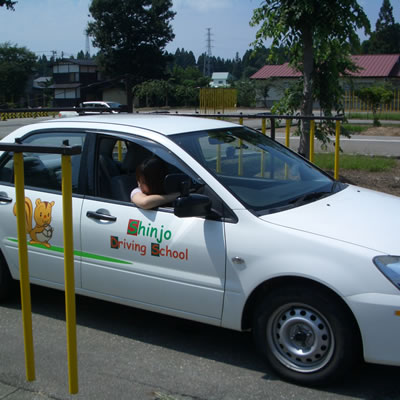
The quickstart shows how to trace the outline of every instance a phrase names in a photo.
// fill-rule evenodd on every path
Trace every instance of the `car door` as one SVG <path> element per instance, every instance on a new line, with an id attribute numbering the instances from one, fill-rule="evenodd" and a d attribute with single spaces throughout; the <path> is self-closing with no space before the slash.
<path id="1" fill-rule="evenodd" d="M 24 153 L 25 206 L 29 269 L 31 282 L 53 286 L 60 286 L 64 284 L 63 229 L 61 182 L 61 155 L 33 153 Z M 15 278 L 19 278 L 18 265 L 18 246 L 15 210 L 15 194 L 13 172 L 13 158 L 11 153 L 4 153 L 0 160 L 0 212 L 2 217 L 1 232 L 1 247 L 12 274 Z M 75 253 L 75 273 L 77 286 L 80 286 L 80 215 L 83 196 L 79 195 L 79 183 L 81 155 L 72 156 L 73 208 L 73 233 Z M 70 133 L 48 130 L 29 134 L 22 139 L 23 143 L 38 145 L 62 145 L 65 140 L 69 140 L 69 144 L 84 146 L 86 134 L 80 132 Z"/>
<path id="2" fill-rule="evenodd" d="M 82 225 L 81 229 L 83 254 L 82 263 L 82 289 L 98 296 L 108 296 L 117 301 L 145 308 L 177 315 L 191 315 L 192 318 L 217 322 L 221 317 L 225 277 L 225 243 L 224 224 L 220 221 L 201 218 L 179 218 L 174 215 L 172 207 L 160 207 L 155 210 L 141 210 L 128 201 L 112 199 L 112 193 L 100 193 L 98 189 L 91 198 L 85 198 L 82 209 Z M 134 170 L 133 166 L 126 166 L 127 162 L 136 164 L 143 155 L 156 152 L 160 158 L 169 157 L 167 161 L 175 165 L 180 163 L 167 150 L 156 144 L 148 141 L 137 153 L 137 158 L 129 154 L 133 145 L 138 146 L 137 141 L 124 147 L 128 149 L 120 164 L 121 174 Z M 94 170 L 101 174 L 102 169 L 96 167 L 96 159 L 107 156 L 99 151 L 106 146 L 99 145 L 97 154 L 94 161 Z M 103 181 L 111 178 L 99 175 L 97 179 L 103 183 L 97 188 L 108 187 Z M 132 181 L 129 190 L 136 186 L 134 175 L 130 175 L 126 182 Z M 117 154 L 117 141 L 113 154 Z"/>

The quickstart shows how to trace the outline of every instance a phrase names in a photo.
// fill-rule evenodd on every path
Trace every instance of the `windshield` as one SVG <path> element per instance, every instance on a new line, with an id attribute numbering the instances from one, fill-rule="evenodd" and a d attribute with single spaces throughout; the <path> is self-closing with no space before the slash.
<path id="1" fill-rule="evenodd" d="M 171 138 L 184 149 L 219 180 L 229 191 L 251 211 L 259 215 L 276 212 L 295 207 L 318 199 L 340 190 L 344 187 L 303 159 L 283 146 L 260 133 L 245 127 L 238 127 L 173 135 Z"/>
<path id="2" fill-rule="evenodd" d="M 112 108 L 120 108 L 121 106 L 121 104 L 116 102 L 107 102 L 108 105 Z"/>

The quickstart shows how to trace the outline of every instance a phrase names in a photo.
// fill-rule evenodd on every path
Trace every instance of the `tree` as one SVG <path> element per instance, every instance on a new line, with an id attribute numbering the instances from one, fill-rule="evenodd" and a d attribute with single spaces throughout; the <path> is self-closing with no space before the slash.
<path id="1" fill-rule="evenodd" d="M 393 97 L 393 91 L 389 88 L 382 85 L 374 85 L 376 86 L 362 88 L 356 91 L 356 95 L 364 102 L 368 104 L 372 108 L 373 114 L 373 121 L 374 126 L 381 126 L 377 114 L 378 109 L 382 105 L 389 104 Z"/>
<path id="2" fill-rule="evenodd" d="M 400 24 L 396 23 L 393 16 L 393 9 L 389 0 L 383 0 L 383 2 L 379 14 L 379 16 L 376 22 L 375 31 L 371 34 L 370 38 L 362 43 L 362 52 L 369 54 L 395 54 L 400 52 Z"/>
<path id="3" fill-rule="evenodd" d="M 89 10 L 94 20 L 88 23 L 87 31 L 92 38 L 94 46 L 99 48 L 98 59 L 102 70 L 111 77 L 122 77 L 125 81 L 127 96 L 128 111 L 132 112 L 132 88 L 139 83 L 152 79 L 159 79 L 163 77 L 168 59 L 164 50 L 167 43 L 172 40 L 174 36 L 170 22 L 176 14 L 171 10 L 172 0 L 92 0 Z"/>
<path id="4" fill-rule="evenodd" d="M 328 99 L 338 91 L 340 74 L 354 67 L 350 59 L 350 51 L 351 45 L 357 38 L 357 29 L 364 28 L 367 33 L 370 28 L 367 16 L 355 0 L 263 0 L 261 7 L 254 10 L 251 25 L 255 26 L 260 25 L 256 34 L 255 47 L 261 46 L 266 38 L 272 38 L 271 53 L 271 59 L 276 58 L 276 50 L 281 46 L 292 67 L 302 73 L 302 94 L 299 106 L 301 116 L 311 115 L 316 92 Z M 309 121 L 302 120 L 301 131 L 299 153 L 309 156 Z M 326 76 L 330 77 L 329 85 L 324 85 L 327 92 L 317 88 Z M 331 115 L 332 109 L 323 108 L 325 115 Z M 340 106 L 340 99 L 335 99 L 334 103 Z M 326 105 L 330 106 L 333 101 L 326 101 Z"/>
<path id="5" fill-rule="evenodd" d="M 7 9 L 14 10 L 14 6 L 17 2 L 18 1 L 6 0 L 0 0 L 0 7 L 5 6 L 6 6 Z"/>
<path id="6" fill-rule="evenodd" d="M 251 81 L 248 79 L 243 79 L 238 81 L 234 82 L 234 86 L 237 90 L 237 100 L 238 106 L 245 107 L 254 107 L 256 103 L 256 93 L 255 82 Z"/>
<path id="7" fill-rule="evenodd" d="M 35 54 L 31 52 L 24 47 L 20 47 L 14 46 L 9 43 L 0 44 L 0 103 L 16 103 L 23 96 L 27 82 L 33 71 L 36 62 L 36 58 Z"/>

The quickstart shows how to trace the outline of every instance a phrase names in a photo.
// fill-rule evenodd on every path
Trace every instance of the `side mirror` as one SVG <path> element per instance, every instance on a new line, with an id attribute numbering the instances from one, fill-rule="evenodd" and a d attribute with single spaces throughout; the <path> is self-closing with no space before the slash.
<path id="1" fill-rule="evenodd" d="M 190 194 L 183 197 L 179 197 L 175 200 L 174 205 L 174 214 L 178 217 L 182 218 L 189 217 L 204 217 L 210 214 L 211 208 L 211 201 L 209 197 L 204 195 L 198 194 Z"/>
<path id="2" fill-rule="evenodd" d="M 191 183 L 191 180 L 189 176 L 183 173 L 173 173 L 167 175 L 164 180 L 164 190 L 166 194 L 174 193 L 179 192 L 183 196 L 188 196 Z"/>

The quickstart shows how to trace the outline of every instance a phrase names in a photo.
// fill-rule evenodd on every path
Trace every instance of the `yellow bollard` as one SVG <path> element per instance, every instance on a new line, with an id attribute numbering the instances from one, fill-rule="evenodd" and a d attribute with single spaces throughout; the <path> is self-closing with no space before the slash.
<path id="1" fill-rule="evenodd" d="M 262 118 L 262 132 L 265 136 L 266 132 L 266 118 Z"/>
<path id="2" fill-rule="evenodd" d="M 68 365 L 69 379 L 69 388 L 70 394 L 76 394 L 78 391 L 78 377 L 77 354 L 76 319 L 75 292 L 74 271 L 73 238 L 72 211 L 72 177 L 71 156 L 67 155 L 62 155 L 62 187 L 63 209 L 63 223 L 64 245 L 64 264 L 65 286 L 66 316 L 67 342 Z"/>
<path id="3" fill-rule="evenodd" d="M 338 119 L 336 122 L 336 132 L 335 151 L 334 170 L 334 179 L 336 179 L 336 181 L 339 177 L 339 159 L 340 139 L 340 122 Z"/>
<path id="4" fill-rule="evenodd" d="M 242 139 L 239 139 L 239 149 L 238 166 L 238 176 L 242 176 L 243 174 L 243 150 L 242 146 L 243 144 Z"/>
<path id="5" fill-rule="evenodd" d="M 240 117 L 239 120 L 239 124 L 242 125 L 243 125 L 243 117 Z"/>
<path id="6" fill-rule="evenodd" d="M 122 155 L 122 144 L 121 140 L 118 140 L 118 161 L 122 161 L 123 156 Z"/>
<path id="7" fill-rule="evenodd" d="M 290 146 L 290 131 L 291 121 L 290 119 L 286 119 L 285 139 L 285 146 L 288 147 Z"/>
<path id="8" fill-rule="evenodd" d="M 309 153 L 310 153 L 309 157 L 309 161 L 312 162 L 314 161 L 314 144 L 315 126 L 315 120 L 311 120 L 310 125 L 310 144 Z"/>
<path id="9" fill-rule="evenodd" d="M 221 173 L 221 144 L 217 144 L 217 150 L 216 167 L 216 171 L 217 173 Z"/>
<path id="10" fill-rule="evenodd" d="M 32 328 L 31 301 L 29 278 L 28 255 L 27 247 L 25 209 L 24 182 L 24 176 L 23 153 L 14 152 L 14 167 L 15 185 L 16 209 L 19 253 L 20 286 L 21 296 L 21 304 L 23 323 L 25 358 L 26 374 L 27 380 L 31 381 L 35 380 L 35 375 L 34 354 Z"/>

